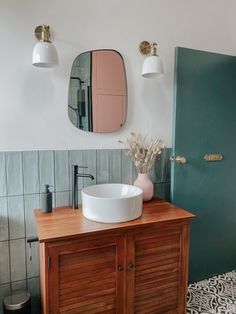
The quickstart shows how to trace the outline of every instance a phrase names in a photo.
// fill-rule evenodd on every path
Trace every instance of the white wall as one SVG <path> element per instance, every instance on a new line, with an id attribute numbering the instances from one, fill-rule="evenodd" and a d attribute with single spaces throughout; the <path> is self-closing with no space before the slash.
<path id="1" fill-rule="evenodd" d="M 119 148 L 118 140 L 125 137 L 133 130 L 161 137 L 167 145 L 171 145 L 172 124 L 174 47 L 181 46 L 235 55 L 236 49 L 236 0 L 105 0 L 0 0 L 0 150 L 68 149 L 91 148 Z M 67 111 L 68 86 L 70 70 L 73 60 L 80 53 L 91 49 L 112 48 L 120 51 L 124 58 L 127 72 L 128 86 L 128 114 L 126 124 L 120 132 L 111 134 L 90 134 L 76 129 L 69 121 Z M 31 65 L 32 50 L 35 43 L 34 28 L 40 24 L 49 24 L 53 33 L 53 41 L 58 50 L 60 65 L 57 69 L 39 69 Z M 165 70 L 165 78 L 149 80 L 141 77 L 140 72 L 143 58 L 138 51 L 138 45 L 142 40 L 157 41 L 159 45 L 159 54 L 163 58 Z"/>

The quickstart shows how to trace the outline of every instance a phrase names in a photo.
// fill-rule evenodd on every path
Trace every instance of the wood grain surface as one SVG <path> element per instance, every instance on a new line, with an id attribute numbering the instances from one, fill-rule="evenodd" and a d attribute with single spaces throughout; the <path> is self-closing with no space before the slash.
<path id="1" fill-rule="evenodd" d="M 111 230 L 124 230 L 152 224 L 183 220 L 190 220 L 194 218 L 194 215 L 165 201 L 155 199 L 147 203 L 144 203 L 142 216 L 139 218 L 131 221 L 119 223 L 99 223 L 86 219 L 82 214 L 81 208 L 75 210 L 70 207 L 59 207 L 54 209 L 52 213 L 44 213 L 39 209 L 35 210 L 35 215 L 39 241 L 41 242 L 45 242 L 64 239 L 78 236 L 79 235 L 94 234 L 99 232 L 103 232 Z"/>

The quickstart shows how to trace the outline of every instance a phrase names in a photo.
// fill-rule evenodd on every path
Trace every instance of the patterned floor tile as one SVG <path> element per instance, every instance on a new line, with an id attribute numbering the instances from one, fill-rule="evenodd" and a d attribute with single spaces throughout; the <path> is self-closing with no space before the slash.
<path id="1" fill-rule="evenodd" d="M 187 310 L 187 314 L 236 314 L 236 271 L 226 273 L 204 280 L 194 283 L 189 285 L 188 291 Z"/>

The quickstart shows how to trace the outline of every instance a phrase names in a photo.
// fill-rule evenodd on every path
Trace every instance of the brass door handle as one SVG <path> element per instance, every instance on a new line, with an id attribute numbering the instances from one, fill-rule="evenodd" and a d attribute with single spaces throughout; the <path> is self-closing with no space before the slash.
<path id="1" fill-rule="evenodd" d="M 187 159 L 185 157 L 181 156 L 177 156 L 175 157 L 173 156 L 169 158 L 171 159 L 169 160 L 174 161 L 179 164 L 183 164 L 187 163 Z"/>
<path id="2" fill-rule="evenodd" d="M 223 160 L 224 156 L 221 154 L 205 154 L 205 156 L 203 158 L 204 160 L 210 162 L 219 161 Z"/>

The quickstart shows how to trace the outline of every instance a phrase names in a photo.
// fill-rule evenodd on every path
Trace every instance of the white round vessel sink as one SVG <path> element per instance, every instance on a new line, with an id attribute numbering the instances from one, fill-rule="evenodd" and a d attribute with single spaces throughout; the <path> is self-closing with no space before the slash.
<path id="1" fill-rule="evenodd" d="M 82 212 L 84 216 L 88 219 L 93 220 L 98 222 L 109 223 L 114 223 L 123 222 L 136 219 L 141 216 L 142 212 L 142 207 L 143 193 L 141 189 L 137 187 L 131 185 L 123 184 L 100 184 L 86 187 L 82 191 Z"/>

